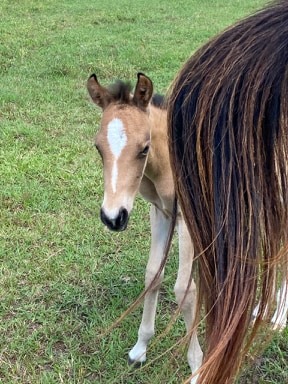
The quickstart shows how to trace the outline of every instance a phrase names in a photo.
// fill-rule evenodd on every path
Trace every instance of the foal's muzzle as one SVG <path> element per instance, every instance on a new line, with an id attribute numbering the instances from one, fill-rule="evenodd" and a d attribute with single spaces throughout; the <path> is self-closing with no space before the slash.
<path id="1" fill-rule="evenodd" d="M 122 231 L 126 229 L 128 223 L 129 217 L 127 209 L 123 208 L 120 208 L 118 215 L 114 218 L 112 219 L 108 217 L 105 213 L 105 211 L 101 208 L 100 212 L 100 216 L 101 220 L 105 226 L 107 226 L 110 230 L 117 231 Z"/>

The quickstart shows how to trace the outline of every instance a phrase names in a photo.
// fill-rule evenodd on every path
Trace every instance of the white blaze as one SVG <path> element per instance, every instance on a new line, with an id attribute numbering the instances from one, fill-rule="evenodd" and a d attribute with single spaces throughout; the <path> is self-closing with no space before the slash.
<path id="1" fill-rule="evenodd" d="M 122 151 L 127 143 L 127 138 L 124 127 L 123 123 L 119 118 L 115 118 L 110 121 L 108 125 L 107 136 L 109 147 L 114 157 L 114 161 L 112 170 L 111 181 L 112 189 L 115 194 L 116 188 L 118 176 L 118 168 L 117 161 L 120 156 Z"/>
<path id="2" fill-rule="evenodd" d="M 114 159 L 112 171 L 111 181 L 112 187 L 112 189 L 114 193 L 116 192 L 116 188 L 118 176 L 118 172 L 117 159 Z"/>

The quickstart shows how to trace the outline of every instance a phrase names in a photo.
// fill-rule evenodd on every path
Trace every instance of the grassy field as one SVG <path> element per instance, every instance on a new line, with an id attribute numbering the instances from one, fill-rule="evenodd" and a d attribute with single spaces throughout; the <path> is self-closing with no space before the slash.
<path id="1" fill-rule="evenodd" d="M 93 147 L 93 140 L 101 114 L 88 99 L 85 84 L 90 73 L 96 72 L 101 82 L 107 84 L 117 78 L 134 80 L 139 70 L 152 77 L 157 92 L 165 92 L 178 70 L 191 53 L 211 36 L 238 19 L 264 4 L 264 0 L 152 0 L 148 2 L 115 0 L 24 0 L 18 1 L 2 0 L 0 6 L 0 70 L 1 76 L 0 99 L 0 346 L 0 382 L 4 384 L 29 383 L 54 384 L 119 383 L 156 384 L 179 383 L 189 374 L 186 359 L 181 350 L 173 350 L 139 371 L 129 371 L 126 360 L 128 351 L 135 341 L 139 324 L 140 308 L 128 316 L 119 326 L 103 338 L 102 333 L 115 321 L 143 289 L 143 278 L 149 245 L 148 206 L 138 198 L 127 232 L 118 234 L 107 232 L 100 223 L 98 214 L 103 192 L 101 163 Z M 288 384 L 288 334 L 287 330 L 281 335 L 276 335 L 267 351 L 244 370 L 238 383 L 259 383 Z M 157 336 L 164 330 L 175 307 L 173 292 L 177 261 L 174 250 L 169 264 L 159 306 Z M 149 358 L 153 360 L 176 342 L 185 332 L 181 317 L 165 339 L 160 338 L 150 351 Z"/>

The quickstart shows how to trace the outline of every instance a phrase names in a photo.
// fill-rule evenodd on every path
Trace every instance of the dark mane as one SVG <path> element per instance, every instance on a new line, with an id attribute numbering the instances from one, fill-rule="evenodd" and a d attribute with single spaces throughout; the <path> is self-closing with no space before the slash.
<path id="1" fill-rule="evenodd" d="M 159 94 L 154 94 L 151 101 L 151 104 L 156 107 L 162 109 L 167 109 L 167 105 L 166 100 L 164 96 Z"/>
<path id="2" fill-rule="evenodd" d="M 109 86 L 109 91 L 112 95 L 115 101 L 117 101 L 122 104 L 128 104 L 131 102 L 131 98 L 132 86 L 130 82 L 124 82 L 120 80 L 117 80 L 117 81 Z"/>
<path id="3" fill-rule="evenodd" d="M 131 102 L 131 95 L 133 87 L 129 81 L 125 82 L 118 79 L 115 83 L 111 84 L 108 88 L 112 96 L 115 101 L 119 102 L 119 104 L 130 104 Z M 166 101 L 164 96 L 159 94 L 154 94 L 151 100 L 151 104 L 156 107 L 162 109 L 166 109 L 167 107 Z"/>

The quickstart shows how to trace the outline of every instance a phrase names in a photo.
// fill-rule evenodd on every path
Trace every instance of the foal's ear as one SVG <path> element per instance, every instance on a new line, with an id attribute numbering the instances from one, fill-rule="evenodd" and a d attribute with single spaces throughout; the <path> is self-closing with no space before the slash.
<path id="1" fill-rule="evenodd" d="M 138 73 L 137 75 L 138 79 L 135 90 L 133 98 L 133 102 L 140 108 L 145 109 L 148 105 L 151 99 L 153 92 L 153 84 L 151 80 L 146 76 L 142 73 Z"/>
<path id="2" fill-rule="evenodd" d="M 112 100 L 112 96 L 108 90 L 100 85 L 95 74 L 92 74 L 89 78 L 87 82 L 87 88 L 90 96 L 95 104 L 102 108 L 104 110 L 107 106 Z"/>

